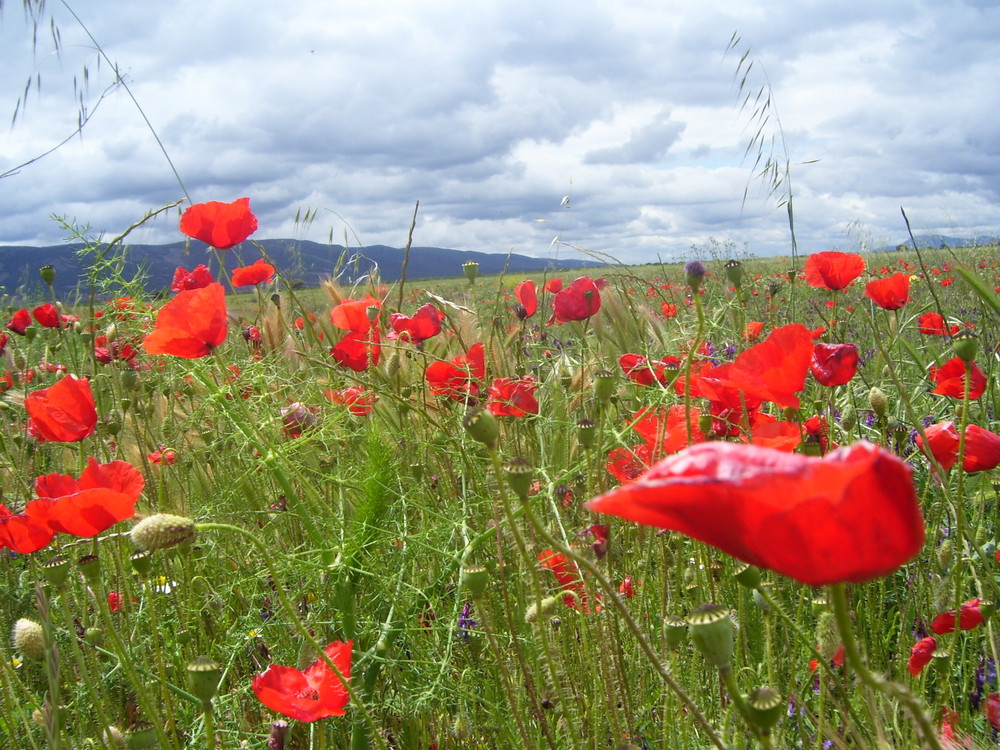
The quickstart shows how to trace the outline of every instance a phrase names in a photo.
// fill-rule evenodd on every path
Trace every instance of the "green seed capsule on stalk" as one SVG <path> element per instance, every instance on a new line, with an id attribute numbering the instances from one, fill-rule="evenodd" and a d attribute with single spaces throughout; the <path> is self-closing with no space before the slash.
<path id="1" fill-rule="evenodd" d="M 498 423 L 493 415 L 478 406 L 464 415 L 463 425 L 469 436 L 493 450 L 497 448 L 499 433 Z"/>
<path id="2" fill-rule="evenodd" d="M 221 665 L 213 659 L 206 657 L 197 657 L 187 665 L 188 684 L 191 693 L 197 697 L 204 703 L 209 703 L 217 693 L 222 675 Z"/>
<path id="3" fill-rule="evenodd" d="M 719 669 L 729 669 L 734 643 L 734 628 L 727 608 L 721 605 L 707 603 L 698 607 L 689 615 L 688 620 L 693 643 L 706 659 Z"/>
<path id="4" fill-rule="evenodd" d="M 607 403 L 614 393 L 617 383 L 617 377 L 612 371 L 605 369 L 601 369 L 594 374 L 594 395 L 596 400 L 600 403 Z"/>
<path id="5" fill-rule="evenodd" d="M 128 728 L 125 732 L 126 743 L 130 750 L 142 750 L 155 747 L 157 740 L 155 728 L 152 724 L 146 721 L 137 721 Z"/>
<path id="6" fill-rule="evenodd" d="M 763 686 L 753 690 L 744 698 L 749 710 L 747 719 L 760 729 L 770 731 L 777 723 L 785 707 L 785 701 L 777 691 L 767 686 Z"/>
<path id="7" fill-rule="evenodd" d="M 529 461 L 522 457 L 518 457 L 511 460 L 505 467 L 505 474 L 507 482 L 511 489 L 522 501 L 526 501 L 529 495 L 533 471 L 533 467 Z"/>
<path id="8" fill-rule="evenodd" d="M 42 566 L 42 572 L 48 583 L 57 588 L 62 588 L 68 579 L 69 569 L 69 564 L 68 559 L 60 555 L 56 555 L 45 562 Z"/>
<path id="9" fill-rule="evenodd" d="M 741 262 L 732 258 L 724 264 L 724 269 L 728 282 L 738 289 L 741 288 L 745 272 L 744 268 Z"/>
<path id="10" fill-rule="evenodd" d="M 688 638 L 688 625 L 686 619 L 673 615 L 669 615 L 664 619 L 663 626 L 663 633 L 666 646 L 671 649 L 676 649 Z"/>
<path id="11" fill-rule="evenodd" d="M 580 445 L 585 448 L 592 448 L 595 444 L 597 428 L 596 423 L 589 419 L 582 419 L 577 422 L 577 438 Z"/>
<path id="12" fill-rule="evenodd" d="M 463 567 L 461 574 L 462 587 L 467 590 L 474 599 L 478 599 L 482 597 L 489 583 L 490 578 L 490 574 L 488 570 L 485 566 L 477 565 Z"/>
<path id="13" fill-rule="evenodd" d="M 979 341 L 977 336 L 967 329 L 963 329 L 956 333 L 952 338 L 953 350 L 956 356 L 965 362 L 970 363 L 974 361 L 978 353 L 979 347 Z"/>

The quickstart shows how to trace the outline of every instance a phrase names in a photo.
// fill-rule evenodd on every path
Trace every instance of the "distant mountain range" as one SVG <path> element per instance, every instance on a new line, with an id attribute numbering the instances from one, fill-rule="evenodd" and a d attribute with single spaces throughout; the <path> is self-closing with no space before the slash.
<path id="1" fill-rule="evenodd" d="M 354 248 L 288 239 L 259 240 L 271 262 L 289 279 L 306 286 L 317 286 L 321 279 L 336 275 L 344 282 L 353 282 L 377 268 L 383 281 L 392 282 L 401 278 L 404 250 L 380 245 Z M 56 268 L 55 289 L 61 299 L 79 290 L 84 291 L 88 269 L 95 266 L 96 255 L 79 252 L 84 245 L 72 244 L 46 247 L 0 246 L 0 285 L 7 294 L 19 299 L 40 297 L 45 290 L 37 270 L 45 264 Z M 513 254 L 472 252 L 432 247 L 411 247 L 406 273 L 408 279 L 436 278 L 462 275 L 464 262 L 478 262 L 480 274 L 521 273 L 599 267 L 605 264 L 583 260 L 549 260 Z M 151 294 L 169 287 L 178 265 L 190 269 L 204 262 L 217 275 L 218 263 L 203 243 L 192 241 L 160 245 L 130 245 L 121 255 L 120 277 L 130 281 L 141 271 L 145 278 L 144 287 Z M 222 254 L 227 272 L 236 267 L 251 264 L 260 257 L 260 251 L 249 242 Z"/>
<path id="2" fill-rule="evenodd" d="M 957 237 L 938 234 L 926 234 L 922 235 L 915 235 L 914 239 L 920 249 L 949 247 L 951 248 L 970 247 L 993 246 L 1000 244 L 1000 237 L 993 235 L 985 235 L 972 238 L 964 237 Z M 908 238 L 905 242 L 892 246 L 887 246 L 882 249 L 891 250 L 899 249 L 905 250 L 914 248 Z"/>

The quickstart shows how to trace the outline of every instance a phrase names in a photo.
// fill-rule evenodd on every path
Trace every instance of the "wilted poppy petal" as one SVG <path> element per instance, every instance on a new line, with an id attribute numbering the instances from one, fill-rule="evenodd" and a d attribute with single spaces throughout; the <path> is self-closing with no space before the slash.
<path id="1" fill-rule="evenodd" d="M 209 354 L 225 340 L 228 328 L 224 287 L 217 282 L 201 288 L 181 292 L 158 312 L 153 332 L 144 338 L 143 345 L 148 354 L 163 354 L 186 358 L 199 358 Z"/>
<path id="2" fill-rule="evenodd" d="M 818 458 L 731 443 L 711 442 L 692 447 L 653 466 L 645 475 L 590 502 L 588 508 L 637 522 L 679 531 L 751 564 L 773 570 L 813 586 L 845 581 L 858 582 L 888 574 L 913 557 L 922 546 L 925 531 L 909 467 L 894 455 L 863 441 Z"/>

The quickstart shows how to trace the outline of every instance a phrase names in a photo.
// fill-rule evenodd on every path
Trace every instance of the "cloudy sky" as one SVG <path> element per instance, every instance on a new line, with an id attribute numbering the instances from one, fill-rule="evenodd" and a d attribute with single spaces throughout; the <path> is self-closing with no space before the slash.
<path id="1" fill-rule="evenodd" d="M 252 0 L 184 0 L 150 3 L 74 0 L 70 4 L 124 77 L 194 202 L 248 197 L 261 222 L 257 237 L 403 246 L 417 200 L 416 245 L 575 258 L 575 246 L 631 263 L 683 257 L 715 240 L 757 256 L 789 252 L 789 230 L 779 197 L 791 184 L 800 251 L 855 250 L 904 240 L 903 206 L 916 232 L 969 236 L 1000 233 L 1000 104 L 999 9 L 993 0 L 872 0 L 864 4 L 810 0 L 789 4 L 733 0 L 581 0 L 575 3 L 511 0 L 338 0 L 300 0 L 290 4 Z M 122 88 L 100 96 L 115 79 L 78 22 L 58 2 L 47 3 L 61 34 L 62 55 L 53 54 L 45 17 L 35 51 L 19 3 L 7 2 L 0 26 L 0 174 L 47 150 L 74 131 L 84 67 L 89 81 L 83 100 L 92 114 L 80 137 L 0 182 L 0 244 L 58 244 L 66 234 L 50 216 L 54 214 L 114 236 L 149 211 L 185 196 L 136 105 Z M 745 159 L 748 142 L 759 129 L 787 179 L 775 196 L 753 172 L 756 149 Z M 773 107 L 763 122 L 740 110 L 739 61 L 747 51 L 753 64 L 743 93 L 767 86 Z M 135 243 L 179 240 L 176 209 L 132 235 Z M 735 52 L 725 53 L 734 31 L 744 41 Z M 307 225 L 295 220 L 308 212 L 316 217 Z"/>

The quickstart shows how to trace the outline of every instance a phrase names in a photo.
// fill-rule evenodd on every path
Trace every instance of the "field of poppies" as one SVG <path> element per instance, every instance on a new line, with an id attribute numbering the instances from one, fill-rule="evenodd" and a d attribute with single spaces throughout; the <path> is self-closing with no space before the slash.
<path id="1" fill-rule="evenodd" d="M 0 616 L 12 635 L 0 643 L 0 736 L 17 748 L 352 748 L 975 748 L 996 746 L 1000 704 L 993 600 L 999 602 L 997 376 L 1000 264 L 997 248 L 865 254 L 820 251 L 802 260 L 698 257 L 685 264 L 606 268 L 591 278 L 479 278 L 471 263 L 442 280 L 293 290 L 252 241 L 257 221 L 245 200 L 191 205 L 178 229 L 216 248 L 192 269 L 177 268 L 171 299 L 153 301 L 135 280 L 115 276 L 121 244 L 93 244 L 90 297 L 11 306 L 3 335 L 0 542 L 4 548 Z M 246 264 L 220 278 L 218 256 L 236 252 Z M 56 268 L 39 271 L 50 292 Z"/>

